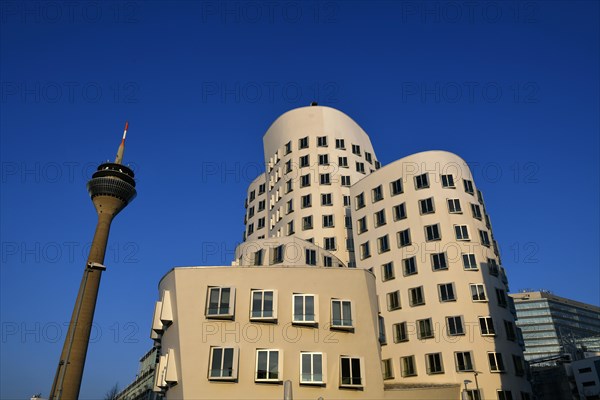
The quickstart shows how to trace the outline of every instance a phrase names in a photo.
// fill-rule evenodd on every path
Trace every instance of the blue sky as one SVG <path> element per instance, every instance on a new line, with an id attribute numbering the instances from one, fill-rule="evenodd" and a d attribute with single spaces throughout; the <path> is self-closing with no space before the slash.
<path id="1" fill-rule="evenodd" d="M 559 295 L 599 305 L 599 7 L 597 2 L 250 2 L 79 2 L 0 2 L 1 210 L 1 399 L 23 399 L 38 391 L 48 396 L 94 227 L 96 215 L 84 187 L 96 164 L 115 156 L 125 119 L 131 121 L 125 158 L 136 169 L 139 195 L 113 225 L 81 394 L 84 399 L 100 398 L 116 382 L 125 387 L 135 376 L 138 358 L 150 348 L 150 322 L 159 279 L 173 266 L 230 264 L 234 247 L 242 237 L 245 189 L 262 164 L 262 134 L 281 113 L 314 101 L 342 110 L 358 122 L 370 136 L 379 159 L 385 164 L 412 153 L 435 148 L 456 152 L 471 164 L 478 187 L 483 191 L 513 292 L 523 288 L 548 289 Z"/>

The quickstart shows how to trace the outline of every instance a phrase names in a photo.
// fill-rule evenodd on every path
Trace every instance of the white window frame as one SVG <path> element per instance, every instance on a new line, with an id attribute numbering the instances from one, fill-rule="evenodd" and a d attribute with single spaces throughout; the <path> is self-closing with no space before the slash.
<path id="1" fill-rule="evenodd" d="M 477 264 L 476 258 L 474 253 L 462 253 L 463 265 L 463 269 L 466 270 L 474 271 L 479 269 L 478 265 Z"/>
<path id="2" fill-rule="evenodd" d="M 239 356 L 239 348 L 235 347 L 227 346 L 211 346 L 209 352 L 209 356 L 208 373 L 207 375 L 209 380 L 223 380 L 227 381 L 236 380 L 238 376 Z M 220 364 L 222 368 L 217 371 L 221 371 L 221 375 L 217 376 L 212 376 L 211 370 L 212 371 L 214 370 L 212 368 L 214 355 L 216 349 L 222 350 L 221 354 L 222 356 Z M 224 376 L 223 373 L 225 370 L 223 369 L 225 358 L 225 353 L 227 349 L 232 351 L 231 376 Z"/>
<path id="3" fill-rule="evenodd" d="M 493 320 L 491 316 L 480 316 L 478 318 L 481 334 L 481 336 L 496 336 L 496 332 Z"/>
<path id="4" fill-rule="evenodd" d="M 470 239 L 469 230 L 467 225 L 454 225 L 455 236 L 457 241 L 469 241 Z"/>
<path id="5" fill-rule="evenodd" d="M 250 320 L 263 321 L 277 321 L 277 316 L 278 294 L 276 289 L 252 289 L 250 292 Z M 272 292 L 272 305 L 271 316 L 264 316 L 265 311 L 264 307 L 265 299 L 265 292 Z M 261 293 L 261 316 L 254 316 L 254 293 Z"/>
<path id="6" fill-rule="evenodd" d="M 340 358 L 340 362 L 339 366 L 340 370 L 340 387 L 359 388 L 364 387 L 365 383 L 365 375 L 364 359 L 361 357 L 357 357 L 342 355 Z M 353 365 L 353 360 L 358 360 L 359 374 L 358 378 L 360 383 L 356 383 L 352 382 L 356 378 L 352 375 Z M 343 360 L 348 360 L 351 377 L 342 377 L 342 364 Z M 344 382 L 344 378 L 351 378 L 351 383 L 346 383 Z"/>
<path id="7" fill-rule="evenodd" d="M 485 289 L 485 285 L 482 283 L 471 283 L 473 284 L 469 284 L 471 295 L 472 301 L 475 302 L 486 302 L 488 301 L 488 297 Z M 473 288 L 477 289 L 477 293 L 474 293 Z M 483 292 L 483 298 L 480 297 Z M 477 294 L 477 298 L 475 298 L 475 294 Z M 482 291 L 479 290 L 481 287 Z"/>
<path id="8" fill-rule="evenodd" d="M 506 372 L 506 370 L 504 362 L 502 355 L 502 353 L 498 352 L 488 352 L 488 360 L 490 368 L 490 372 L 495 373 L 501 373 Z"/>
<path id="9" fill-rule="evenodd" d="M 256 349 L 255 375 L 255 382 L 281 382 L 283 374 L 283 351 L 280 349 Z M 258 371 L 259 357 L 260 357 L 259 353 L 267 353 L 267 367 L 266 372 L 267 374 L 267 378 L 258 378 L 259 369 Z M 275 352 L 277 353 L 277 378 L 269 378 L 268 376 L 271 372 L 270 371 L 270 363 L 271 359 L 270 355 Z"/>
<path id="10" fill-rule="evenodd" d="M 446 331 L 448 336 L 461 336 L 465 335 L 464 319 L 462 315 L 457 315 L 453 316 L 448 316 L 445 318 L 446 322 Z M 454 327 L 454 329 L 451 329 L 451 320 Z M 459 321 L 460 327 L 460 331 L 458 328 L 459 325 L 455 321 Z"/>
<path id="11" fill-rule="evenodd" d="M 205 314 L 206 318 L 215 319 L 233 319 L 235 312 L 235 288 L 227 286 L 208 286 L 207 291 L 206 303 Z M 219 312 L 215 314 L 209 314 L 210 309 L 211 310 L 210 306 L 211 294 L 214 290 L 218 290 L 218 294 L 219 298 L 218 302 L 219 304 L 217 309 Z M 222 305 L 221 307 L 223 289 L 229 289 L 229 306 L 226 312 L 221 312 Z"/>
<path id="12" fill-rule="evenodd" d="M 335 298 L 331 300 L 331 304 L 330 308 L 331 314 L 331 328 L 340 329 L 347 329 L 349 330 L 354 329 L 354 321 L 352 318 L 354 311 L 354 306 L 352 301 L 347 299 L 339 299 Z M 333 303 L 339 304 L 340 319 L 338 323 L 334 318 L 334 312 L 335 304 Z M 350 308 L 350 314 L 348 319 L 344 312 L 344 304 L 349 304 Z"/>
<path id="13" fill-rule="evenodd" d="M 300 365 L 299 374 L 300 372 L 299 380 L 300 385 L 322 385 L 326 384 L 327 379 L 327 360 L 326 353 L 320 352 L 300 352 L 300 359 L 299 357 Z M 303 368 L 303 361 L 304 355 L 310 355 L 311 373 L 310 372 L 311 379 L 314 375 L 314 355 L 321 355 L 321 380 L 313 380 L 315 379 L 306 380 L 304 379 Z"/>
<path id="14" fill-rule="evenodd" d="M 448 199 L 447 200 L 448 212 L 452 214 L 462 214 L 462 208 L 460 203 L 460 199 L 456 198 L 450 198 Z"/>
<path id="15" fill-rule="evenodd" d="M 429 353 L 425 354 L 426 367 L 426 371 L 428 375 L 431 375 L 444 374 L 444 366 L 442 354 L 441 352 L 436 352 L 438 353 Z M 435 356 L 439 357 L 438 358 L 437 362 L 439 362 L 439 365 L 440 369 L 438 370 L 433 371 L 432 366 L 432 359 L 435 359 Z M 433 364 L 437 363 L 435 362 L 435 360 Z"/>
<path id="16" fill-rule="evenodd" d="M 318 324 L 318 309 L 319 311 L 318 295 L 314 294 L 294 293 L 292 296 L 292 324 L 310 325 L 314 325 Z M 313 297 L 313 320 L 307 320 L 306 316 L 310 314 L 306 314 L 306 304 L 305 297 Z M 296 298 L 303 298 L 303 313 L 302 315 L 304 319 L 301 320 L 296 318 L 295 310 Z"/>
<path id="17" fill-rule="evenodd" d="M 456 292 L 455 285 L 452 281 L 447 283 L 442 283 L 438 284 L 438 290 L 439 298 L 440 302 L 451 302 L 456 301 Z M 442 294 L 442 289 L 448 287 L 448 285 L 451 289 L 452 293 L 452 298 L 450 298 L 444 299 L 443 292 Z M 449 290 L 445 289 L 446 293 L 446 297 L 448 295 L 448 291 Z"/>
<path id="18" fill-rule="evenodd" d="M 456 370 L 458 372 L 473 372 L 475 369 L 474 360 L 472 351 L 458 351 L 454 353 L 454 354 Z M 462 357 L 465 368 L 460 370 L 459 355 Z M 465 355 L 468 355 L 469 363 L 471 365 L 468 365 L 464 362 L 465 360 Z"/>
<path id="19" fill-rule="evenodd" d="M 433 324 L 432 318 L 423 318 L 425 319 L 420 319 L 416 321 L 417 329 L 417 337 L 419 340 L 423 340 L 430 339 L 435 337 L 435 332 Z M 421 323 L 423 323 L 423 327 L 425 327 L 425 325 L 426 321 L 430 329 L 430 332 L 424 331 L 422 329 Z"/>

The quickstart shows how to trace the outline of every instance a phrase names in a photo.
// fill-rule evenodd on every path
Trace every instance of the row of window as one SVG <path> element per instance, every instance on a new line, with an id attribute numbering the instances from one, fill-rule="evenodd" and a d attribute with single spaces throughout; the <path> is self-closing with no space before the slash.
<path id="1" fill-rule="evenodd" d="M 479 389 L 463 389 L 463 393 L 464 393 L 462 398 L 468 400 L 482 400 L 481 393 Z M 513 395 L 511 390 L 497 390 L 497 400 L 517 400 Z M 520 391 L 520 400 L 531 400 L 531 393 Z"/>
<path id="2" fill-rule="evenodd" d="M 235 310 L 235 288 L 229 287 L 208 287 L 206 318 L 233 319 Z M 277 322 L 277 290 L 271 289 L 255 289 L 250 291 L 251 303 L 250 320 L 269 322 Z M 302 294 L 298 293 L 292 295 L 292 322 L 296 324 L 316 325 L 319 321 L 318 310 L 318 296 L 314 294 Z M 340 329 L 352 329 L 354 325 L 352 300 L 334 298 L 330 300 L 331 328 Z"/>
<path id="3" fill-rule="evenodd" d="M 438 285 L 438 296 L 440 302 L 447 302 L 456 301 L 456 293 L 454 283 L 443 283 Z M 419 286 L 408 289 L 409 305 L 412 307 L 420 306 L 425 304 L 425 298 L 423 286 Z M 487 302 L 488 300 L 485 289 L 485 284 L 469 284 L 471 296 L 473 302 Z M 400 291 L 397 290 L 386 294 L 388 312 L 389 311 L 397 310 L 402 308 L 400 298 Z M 496 296 L 498 305 L 505 308 L 508 306 L 508 302 L 506 293 L 504 289 L 495 288 Z"/>
<path id="4" fill-rule="evenodd" d="M 298 150 L 306 149 L 310 147 L 309 139 L 311 139 L 307 136 L 302 138 L 298 139 Z M 329 138 L 326 136 L 319 136 L 317 139 L 316 146 L 325 148 L 329 146 Z M 374 164 L 377 169 L 380 168 L 379 162 L 373 159 L 373 155 L 369 152 L 365 151 L 364 154 L 365 160 L 371 164 Z M 339 150 L 346 150 L 346 143 L 345 139 L 337 138 L 335 140 L 335 148 Z M 362 156 L 361 145 L 351 144 L 351 149 L 353 155 Z M 292 153 L 292 142 L 290 141 L 284 145 L 284 156 Z M 275 164 L 280 160 L 277 152 L 274 159 Z"/>
<path id="5" fill-rule="evenodd" d="M 435 214 L 435 206 L 434 197 L 429 198 L 420 200 L 418 200 L 420 215 Z M 485 218 L 486 225 L 489 227 L 489 218 L 485 212 L 482 211 L 480 204 L 470 203 L 470 207 L 473 218 L 481 221 Z M 402 220 L 407 218 L 406 203 L 404 202 L 392 207 L 392 212 L 393 220 L 396 221 Z M 453 198 L 448 198 L 446 201 L 448 209 L 448 213 L 453 214 L 463 214 L 463 210 L 459 199 Z M 381 209 L 373 214 L 373 219 L 374 227 L 377 228 L 387 224 L 386 209 Z M 366 216 L 364 216 L 358 220 L 358 234 L 368 231 L 368 221 Z"/>
<path id="6" fill-rule="evenodd" d="M 430 188 L 430 181 L 428 172 L 414 177 L 414 184 L 415 190 Z M 389 183 L 389 192 L 391 197 L 404 193 L 404 188 L 403 179 L 399 178 Z M 371 202 L 376 203 L 384 199 L 384 194 L 383 185 L 379 185 L 371 190 Z M 440 175 L 442 188 L 452 189 L 456 189 L 453 175 Z M 475 195 L 475 191 L 471 180 L 463 179 L 463 183 L 464 191 L 469 194 Z M 365 206 L 365 193 L 363 192 L 356 196 L 356 208 L 357 210 Z M 483 201 L 480 191 L 477 191 L 478 200 L 482 205 Z"/>
<path id="7" fill-rule="evenodd" d="M 458 351 L 454 353 L 454 361 L 456 372 L 470 372 L 475 371 L 474 367 L 472 351 Z M 430 375 L 444 374 L 445 372 L 442 353 L 430 353 L 425 355 L 426 374 Z M 400 357 L 400 373 L 402 377 L 413 377 L 418 375 L 415 357 L 414 355 Z M 500 352 L 487 352 L 488 357 L 490 372 L 501 373 L 506 372 L 503 356 Z M 512 355 L 513 366 L 515 375 L 522 376 L 526 373 L 522 356 Z M 392 359 L 382 360 L 383 366 L 384 379 L 394 379 L 394 368 Z"/>
<path id="8" fill-rule="evenodd" d="M 442 238 L 440 224 L 424 225 L 425 238 L 427 242 L 440 241 Z M 400 248 L 412 245 L 411 232 L 409 227 L 396 233 L 397 246 Z M 454 225 L 455 241 L 470 241 L 470 234 L 468 225 Z M 387 234 L 377 238 L 377 249 L 379 254 L 385 253 L 391 251 L 389 236 Z M 370 241 L 360 244 L 360 256 L 362 260 L 366 259 L 372 256 Z M 480 242 L 483 246 L 490 247 L 492 244 L 488 232 L 484 230 L 478 230 Z M 361 223 L 359 219 L 359 228 L 361 228 Z"/>
<path id="9" fill-rule="evenodd" d="M 239 352 L 237 347 L 216 347 L 210 347 L 210 355 L 208 379 L 216 381 L 233 381 L 238 378 Z M 281 382 L 283 378 L 283 349 L 256 349 L 254 378 L 255 382 Z M 327 381 L 327 358 L 325 353 L 319 352 L 300 352 L 299 358 L 300 364 L 300 373 L 299 384 L 325 385 Z M 364 386 L 364 361 L 363 357 L 341 356 L 339 360 L 339 387 L 361 388 Z"/>
<path id="10" fill-rule="evenodd" d="M 457 336 L 462 336 L 466 335 L 466 328 L 473 329 L 476 323 L 465 324 L 464 319 L 462 315 L 446 316 L 444 331 L 440 332 L 442 328 L 438 325 L 434 326 L 431 318 L 427 318 L 418 320 L 413 324 L 406 321 L 392 324 L 393 342 L 396 343 L 408 342 L 411 336 L 415 336 L 419 340 L 430 339 L 436 337 L 436 331 L 438 331 L 438 335 Z M 495 327 L 494 322 L 491 316 L 480 316 L 478 319 L 478 324 L 481 336 L 496 336 L 498 332 Z M 517 341 L 517 330 L 514 323 L 508 320 L 503 320 L 504 332 L 507 340 L 512 341 Z M 382 344 L 386 343 L 385 334 L 383 340 L 381 340 Z"/>
<path id="11" fill-rule="evenodd" d="M 439 271 L 447 270 L 449 267 L 448 257 L 446 252 L 442 252 L 438 253 L 430 253 L 432 270 Z M 401 259 L 402 276 L 409 276 L 418 274 L 417 260 L 416 256 Z M 468 271 L 477 271 L 479 268 L 477 263 L 475 254 L 471 253 L 462 253 L 461 256 L 463 268 Z M 395 262 L 391 261 L 381 265 L 381 275 L 382 281 L 387 281 L 395 279 L 396 275 L 395 266 Z M 500 270 L 497 261 L 492 258 L 488 258 L 486 263 L 490 275 L 498 276 Z"/>

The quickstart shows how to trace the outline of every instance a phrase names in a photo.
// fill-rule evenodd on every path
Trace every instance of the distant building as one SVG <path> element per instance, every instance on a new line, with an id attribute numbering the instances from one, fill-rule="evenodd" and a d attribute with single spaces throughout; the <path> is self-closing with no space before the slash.
<path id="1" fill-rule="evenodd" d="M 156 366 L 158 362 L 158 349 L 154 347 L 142 356 L 139 362 L 139 366 L 138 373 L 133 381 L 117 395 L 116 400 L 159 400 L 163 398 L 159 393 L 153 392 L 155 377 Z"/>
<path id="2" fill-rule="evenodd" d="M 517 325 L 521 330 L 525 346 L 524 358 L 530 362 L 542 362 L 547 359 L 551 363 L 557 358 L 566 354 L 574 360 L 584 356 L 576 354 L 584 352 L 600 352 L 600 307 L 557 296 L 548 292 L 537 291 L 511 294 L 517 314 Z"/>
<path id="3" fill-rule="evenodd" d="M 536 291 L 511 294 L 517 314 L 517 325 L 521 330 L 525 346 L 525 358 L 529 362 L 533 392 L 538 400 L 569 400 L 598 399 L 599 382 L 598 367 L 600 351 L 600 307 L 560 297 L 545 291 Z"/>

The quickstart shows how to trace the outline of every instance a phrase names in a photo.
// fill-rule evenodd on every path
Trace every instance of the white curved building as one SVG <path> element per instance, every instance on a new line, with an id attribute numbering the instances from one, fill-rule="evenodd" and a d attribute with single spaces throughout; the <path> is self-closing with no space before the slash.
<path id="1" fill-rule="evenodd" d="M 514 323 L 514 310 L 507 296 L 507 283 L 484 204 L 467 164 L 456 155 L 442 151 L 430 151 L 408 156 L 381 168 L 367 135 L 354 121 L 340 111 L 328 107 L 312 106 L 291 110 L 275 120 L 264 137 L 266 171 L 250 184 L 246 201 L 244 242 L 237 247 L 232 266 L 175 268 L 162 279 L 154 317 L 152 337 L 161 350 L 155 389 L 170 398 L 283 399 L 283 383 L 287 381 L 296 399 L 467 399 L 530 400 L 530 387 L 526 379 L 519 333 Z"/>

